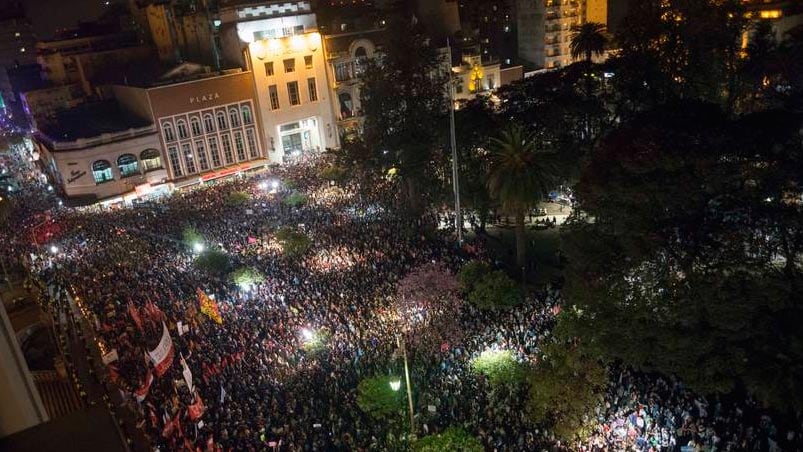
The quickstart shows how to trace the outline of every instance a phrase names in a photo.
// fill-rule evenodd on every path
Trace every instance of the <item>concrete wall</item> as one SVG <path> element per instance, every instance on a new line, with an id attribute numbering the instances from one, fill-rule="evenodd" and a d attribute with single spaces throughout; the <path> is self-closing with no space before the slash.
<path id="1" fill-rule="evenodd" d="M 0 302 L 0 363 L 0 402 L 0 438 L 34 426 L 49 420 L 18 343 L 4 306 Z"/>

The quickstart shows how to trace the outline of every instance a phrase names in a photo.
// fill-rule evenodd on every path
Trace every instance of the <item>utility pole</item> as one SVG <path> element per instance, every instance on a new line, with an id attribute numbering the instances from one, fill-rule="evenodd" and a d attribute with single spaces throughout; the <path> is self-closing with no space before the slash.
<path id="1" fill-rule="evenodd" d="M 463 244 L 463 238 L 462 229 L 463 225 L 460 201 L 459 184 L 458 157 L 456 143 L 455 120 L 455 112 L 454 108 L 455 104 L 454 82 L 453 82 L 451 62 L 452 56 L 451 48 L 449 40 L 447 38 L 447 57 L 449 80 L 448 78 L 450 122 L 450 139 L 452 155 L 452 169 L 453 187 L 455 199 L 455 222 L 458 244 Z"/>
<path id="2" fill-rule="evenodd" d="M 397 335 L 397 346 L 402 350 L 404 365 L 406 386 L 410 421 L 410 426 L 411 436 L 415 436 L 414 410 L 413 403 L 412 395 L 412 391 L 409 372 L 408 361 L 406 351 L 406 347 L 403 340 L 401 340 L 400 335 Z"/>

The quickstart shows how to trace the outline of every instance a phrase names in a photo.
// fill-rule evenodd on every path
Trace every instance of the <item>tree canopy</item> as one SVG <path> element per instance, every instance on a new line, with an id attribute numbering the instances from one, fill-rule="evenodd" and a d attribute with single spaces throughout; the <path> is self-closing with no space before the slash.
<path id="1" fill-rule="evenodd" d="M 384 419 L 390 416 L 399 415 L 404 406 L 403 397 L 404 392 L 400 390 L 394 391 L 389 384 L 393 381 L 400 381 L 400 377 L 380 375 L 363 379 L 359 382 L 357 390 L 357 404 L 362 411 L 374 418 Z"/>
<path id="2" fill-rule="evenodd" d="M 426 436 L 415 441 L 413 446 L 413 450 L 419 452 L 482 452 L 484 449 L 479 440 L 469 434 L 461 428 L 457 427 L 450 427 L 441 433 Z"/>

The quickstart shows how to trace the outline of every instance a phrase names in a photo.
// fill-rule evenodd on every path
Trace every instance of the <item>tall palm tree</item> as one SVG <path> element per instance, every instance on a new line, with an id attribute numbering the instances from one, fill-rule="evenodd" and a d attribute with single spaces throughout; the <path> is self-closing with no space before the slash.
<path id="1" fill-rule="evenodd" d="M 570 47 L 571 57 L 576 60 L 583 58 L 586 63 L 590 64 L 593 56 L 601 56 L 604 52 L 609 40 L 607 34 L 605 25 L 600 23 L 592 22 L 588 22 L 572 28 L 573 34 Z"/>
<path id="2" fill-rule="evenodd" d="M 489 156 L 488 188 L 492 197 L 498 201 L 505 212 L 514 215 L 517 259 L 518 266 L 523 269 L 526 263 L 526 241 L 524 220 L 528 210 L 534 208 L 552 186 L 551 182 L 555 179 L 554 162 L 548 153 L 537 147 L 535 137 L 517 124 L 511 124 L 496 138 L 492 138 Z"/>

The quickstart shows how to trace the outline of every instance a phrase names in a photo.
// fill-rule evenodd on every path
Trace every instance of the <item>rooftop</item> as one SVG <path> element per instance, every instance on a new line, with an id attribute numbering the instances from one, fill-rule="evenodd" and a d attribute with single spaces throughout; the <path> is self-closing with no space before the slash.
<path id="1" fill-rule="evenodd" d="M 150 122 L 127 112 L 121 109 L 117 103 L 112 101 L 104 101 L 84 104 L 71 109 L 57 112 L 53 120 L 39 126 L 40 132 L 55 142 L 71 141 L 97 137 L 103 134 L 110 134 L 150 126 Z"/>

